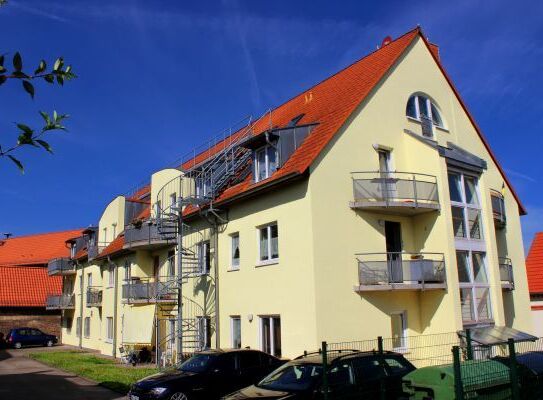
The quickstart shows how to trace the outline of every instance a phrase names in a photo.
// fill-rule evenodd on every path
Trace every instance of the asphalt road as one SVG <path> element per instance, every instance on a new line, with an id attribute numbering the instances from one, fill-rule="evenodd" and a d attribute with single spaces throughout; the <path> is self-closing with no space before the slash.
<path id="1" fill-rule="evenodd" d="M 63 400 L 67 399 L 88 400 L 118 400 L 127 398 L 100 386 L 95 383 L 72 374 L 50 367 L 26 357 L 26 353 L 37 350 L 33 349 L 13 350 L 0 350 L 0 399 L 27 400 L 37 399 L 44 400 Z M 58 351 L 62 346 L 52 348 Z"/>

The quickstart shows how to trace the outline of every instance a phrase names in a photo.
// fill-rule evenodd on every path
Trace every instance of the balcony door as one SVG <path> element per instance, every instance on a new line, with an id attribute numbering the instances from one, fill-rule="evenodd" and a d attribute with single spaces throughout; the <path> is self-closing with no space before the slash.
<path id="1" fill-rule="evenodd" d="M 379 170 L 381 182 L 381 189 L 383 200 L 386 201 L 392 200 L 397 197 L 396 192 L 397 192 L 396 183 L 392 171 L 391 151 L 386 150 L 378 150 L 379 164 Z"/>
<path id="2" fill-rule="evenodd" d="M 385 221 L 385 234 L 387 258 L 387 266 L 390 283 L 399 283 L 403 282 L 402 257 L 401 253 L 402 251 L 401 225 L 399 222 Z"/>

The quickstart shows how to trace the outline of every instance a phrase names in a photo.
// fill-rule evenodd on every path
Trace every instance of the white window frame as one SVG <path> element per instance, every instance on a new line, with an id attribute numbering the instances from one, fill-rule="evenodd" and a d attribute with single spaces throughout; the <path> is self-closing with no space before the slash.
<path id="1" fill-rule="evenodd" d="M 81 337 L 82 333 L 82 318 L 78 316 L 76 319 L 76 337 Z"/>
<path id="2" fill-rule="evenodd" d="M 84 318 L 84 321 L 83 334 L 85 338 L 90 338 L 91 334 L 91 318 L 88 316 Z"/>
<path id="3" fill-rule="evenodd" d="M 457 267 L 458 265 L 458 252 L 462 252 L 467 254 L 467 262 L 468 274 L 470 282 L 461 282 L 459 278 L 459 290 L 466 289 L 471 290 L 471 310 L 474 317 L 473 321 L 469 321 L 462 319 L 462 321 L 468 323 L 468 325 L 472 325 L 481 323 L 483 324 L 488 323 L 493 321 L 493 313 L 490 289 L 491 288 L 488 270 L 487 254 L 483 251 L 474 251 L 470 249 L 465 249 L 457 248 L 455 254 L 457 261 Z M 488 290 L 488 294 L 487 298 L 488 302 L 487 306 L 488 310 L 488 319 L 481 320 L 479 317 L 479 310 L 478 312 L 479 301 L 476 296 L 477 289 L 483 289 Z M 473 260 L 473 253 L 478 253 L 482 255 L 483 267 L 486 278 L 486 283 L 478 282 L 475 281 Z"/>
<path id="4" fill-rule="evenodd" d="M 203 240 L 197 244 L 198 259 L 199 265 L 200 274 L 205 275 L 209 274 L 211 271 L 211 242 L 208 240 Z M 209 262 L 209 270 L 206 271 L 206 266 Z M 209 249 L 209 259 L 207 255 Z"/>
<path id="5" fill-rule="evenodd" d="M 168 334 L 169 338 L 167 342 L 168 342 L 168 346 L 172 349 L 175 347 L 176 335 L 176 323 L 175 319 L 169 319 L 167 320 L 168 324 Z"/>
<path id="6" fill-rule="evenodd" d="M 230 270 L 232 271 L 236 271 L 240 269 L 240 257 L 241 253 L 240 244 L 240 237 L 239 232 L 235 232 L 230 235 L 231 247 L 231 257 Z M 235 250 L 234 245 L 234 241 L 237 237 L 237 246 L 239 255 L 237 259 L 234 258 Z"/>
<path id="7" fill-rule="evenodd" d="M 106 342 L 108 343 L 112 343 L 113 341 L 113 333 L 114 335 L 113 329 L 114 331 L 113 317 L 106 317 Z"/>
<path id="8" fill-rule="evenodd" d="M 279 233 L 278 222 L 277 221 L 263 225 L 257 227 L 257 253 L 258 257 L 257 262 L 257 266 L 263 266 L 273 264 L 277 264 L 280 258 L 279 247 Z M 277 226 L 277 249 L 278 257 L 272 258 L 271 235 L 271 227 Z M 267 229 L 268 238 L 267 249 L 267 258 L 263 260 L 261 252 L 261 234 L 263 229 Z"/>
<path id="9" fill-rule="evenodd" d="M 392 312 L 390 315 L 392 324 L 392 316 L 400 316 L 401 323 L 402 325 L 401 346 L 397 347 L 393 347 L 393 351 L 404 353 L 408 351 L 408 328 L 407 311 L 403 310 L 404 311 Z M 391 330 L 391 336 L 393 342 L 394 338 Z"/>
<path id="10" fill-rule="evenodd" d="M 113 241 L 116 237 L 116 231 L 117 223 L 112 223 L 112 239 Z"/>
<path id="11" fill-rule="evenodd" d="M 132 262 L 129 260 L 125 260 L 124 265 L 124 278 L 125 282 L 126 282 L 130 281 L 131 277 L 131 268 Z"/>
<path id="12" fill-rule="evenodd" d="M 211 327 L 210 326 L 211 322 L 211 318 L 208 316 L 197 316 L 196 319 L 197 324 L 197 328 L 200 332 L 202 334 L 200 340 L 200 346 L 202 350 L 206 349 L 211 347 Z M 207 343 L 209 341 L 210 345 L 208 347 Z M 210 336 L 208 336 L 208 332 L 209 334 Z"/>
<path id="13" fill-rule="evenodd" d="M 257 149 L 254 154 L 254 181 L 259 182 L 269 178 L 273 172 L 270 171 L 270 166 L 269 155 L 268 151 L 271 147 L 275 151 L 275 155 L 276 171 L 278 168 L 278 152 L 275 147 L 268 144 Z M 265 157 L 264 166 L 265 168 L 264 177 L 262 178 L 259 177 L 259 172 L 260 172 L 258 160 L 259 159 L 258 154 L 264 152 Z"/>
<path id="14" fill-rule="evenodd" d="M 269 319 L 270 323 L 270 333 L 269 331 L 270 339 L 270 354 L 275 356 L 275 342 L 273 334 L 275 326 L 274 318 L 281 320 L 280 314 L 271 314 L 269 315 L 259 315 L 259 344 L 260 350 L 265 352 L 264 345 L 264 336 L 263 338 L 264 330 L 264 320 Z M 281 323 L 281 343 L 282 341 L 282 333 L 283 329 Z"/>
<path id="15" fill-rule="evenodd" d="M 172 252 L 168 252 L 167 257 L 166 264 L 167 262 L 167 272 L 169 277 L 174 277 L 176 274 L 176 269 L 175 258 L 176 256 L 175 251 L 170 251 Z"/>
<path id="16" fill-rule="evenodd" d="M 242 344 L 241 323 L 241 316 L 239 315 L 231 315 L 230 318 L 231 345 L 232 348 L 237 348 L 235 343 L 234 332 L 234 321 L 239 321 L 239 327 L 240 325 L 239 334 L 240 332 L 239 340 L 240 346 L 239 348 L 242 348 Z"/>
<path id="17" fill-rule="evenodd" d="M 108 288 L 113 288 L 115 285 L 115 278 L 116 280 L 115 273 L 116 271 L 115 266 L 111 265 L 108 268 Z"/>
<path id="18" fill-rule="evenodd" d="M 419 106 L 419 97 L 425 98 L 428 111 L 428 116 L 432 122 L 432 126 L 445 130 L 447 130 L 443 117 L 443 115 L 440 109 L 435 102 L 432 101 L 429 96 L 422 93 L 417 93 L 409 96 L 408 101 L 413 97 L 415 98 L 415 109 L 416 117 L 411 116 L 406 114 L 406 117 L 411 120 L 414 120 L 421 123 L 421 116 Z M 439 114 L 441 121 L 441 125 L 435 124 L 433 120 L 432 109 L 432 105 L 435 107 Z"/>
<path id="19" fill-rule="evenodd" d="M 70 251 L 70 256 L 73 260 L 75 258 L 76 252 L 76 242 L 74 241 L 71 246 Z"/>
<path id="20" fill-rule="evenodd" d="M 104 227 L 102 231 L 103 231 L 103 238 L 102 242 L 105 243 L 107 243 L 107 227 Z"/>
<path id="21" fill-rule="evenodd" d="M 161 217 L 161 210 L 162 206 L 161 204 L 161 200 L 157 200 L 155 203 L 154 208 L 155 213 L 155 217 L 156 219 L 160 219 Z"/>
<path id="22" fill-rule="evenodd" d="M 93 286 L 93 276 L 91 272 L 90 272 L 88 273 L 87 274 L 87 288 L 89 288 Z"/>
<path id="23" fill-rule="evenodd" d="M 170 207 L 172 210 L 173 212 L 173 207 L 176 205 L 177 201 L 177 196 L 176 192 L 174 192 L 169 195 L 170 200 Z"/>

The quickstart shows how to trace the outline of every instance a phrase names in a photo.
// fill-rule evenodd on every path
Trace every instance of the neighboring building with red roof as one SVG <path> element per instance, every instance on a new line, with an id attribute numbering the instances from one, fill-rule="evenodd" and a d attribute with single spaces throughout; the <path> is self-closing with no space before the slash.
<path id="1" fill-rule="evenodd" d="M 528 281 L 531 303 L 531 307 L 535 331 L 538 336 L 543 337 L 543 232 L 537 232 L 534 237 L 526 260 L 526 265 Z"/>
<path id="2" fill-rule="evenodd" d="M 6 333 L 11 328 L 23 326 L 37 327 L 51 334 L 60 335 L 61 312 L 57 310 L 46 310 L 47 298 L 51 295 L 60 295 L 62 291 L 62 278 L 58 276 L 49 276 L 47 267 L 50 260 L 59 257 L 69 256 L 70 252 L 67 241 L 81 234 L 81 230 L 68 230 L 70 231 L 52 232 L 11 238 L 0 240 L 0 332 Z"/>
<path id="3" fill-rule="evenodd" d="M 150 182 L 130 195 L 116 197 L 105 207 L 95 230 L 90 233 L 76 268 L 65 275 L 64 286 L 73 295 L 62 336 L 65 343 L 91 348 L 116 357 L 119 346 L 157 348 L 156 360 L 167 365 L 181 353 L 190 353 L 208 347 L 253 347 L 280 356 L 293 357 L 319 346 L 322 340 L 333 342 L 373 339 L 383 335 L 396 350 L 409 351 L 408 337 L 498 326 L 533 332 L 520 226 L 525 210 L 479 127 L 444 69 L 436 45 L 430 44 L 419 27 L 391 41 L 386 39 L 378 49 L 257 118 L 252 119 L 183 159 L 178 167 L 160 170 L 150 176 Z"/>

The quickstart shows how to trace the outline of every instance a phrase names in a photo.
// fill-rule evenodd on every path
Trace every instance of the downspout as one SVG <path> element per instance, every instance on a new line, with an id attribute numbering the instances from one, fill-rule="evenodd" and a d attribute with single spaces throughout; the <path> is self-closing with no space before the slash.
<path id="1" fill-rule="evenodd" d="M 216 345 L 216 349 L 220 349 L 220 335 L 219 302 L 219 269 L 218 262 L 219 258 L 218 243 L 219 243 L 218 236 L 219 229 L 217 227 L 217 222 L 215 218 L 214 231 L 215 229 L 215 255 L 214 253 L 215 259 L 214 265 L 215 281 L 215 330 L 216 340 L 215 338 Z"/>
<path id="2" fill-rule="evenodd" d="M 114 288 L 113 323 L 113 352 L 112 354 L 114 358 L 116 358 L 117 344 L 117 323 L 118 309 L 117 305 L 118 299 L 118 269 L 115 263 L 112 262 L 109 255 L 107 259 L 108 261 L 108 265 L 114 267 Z"/>
<path id="3" fill-rule="evenodd" d="M 81 270 L 80 289 L 80 317 L 79 334 L 79 347 L 82 348 L 83 330 L 83 307 L 84 293 L 83 295 L 84 289 L 84 274 L 85 266 L 83 265 Z M 76 328 L 77 330 L 77 325 Z"/>

